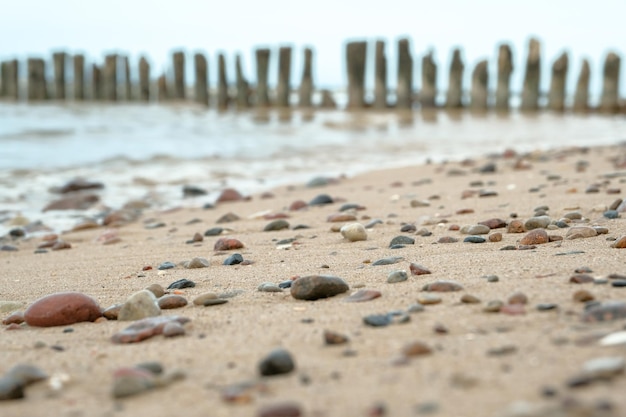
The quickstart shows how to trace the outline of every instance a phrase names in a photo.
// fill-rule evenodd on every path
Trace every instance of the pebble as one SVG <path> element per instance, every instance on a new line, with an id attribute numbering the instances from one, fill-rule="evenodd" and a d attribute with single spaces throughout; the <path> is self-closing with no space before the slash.
<path id="1" fill-rule="evenodd" d="M 173 322 L 177 322 L 182 325 L 190 321 L 188 318 L 179 316 L 160 316 L 156 317 L 150 317 L 138 320 L 133 323 L 125 329 L 113 335 L 111 339 L 113 343 L 134 343 L 162 334 L 164 326 L 168 323 Z"/>
<path id="2" fill-rule="evenodd" d="M 479 222 L 478 224 L 480 225 L 484 225 L 492 229 L 505 228 L 507 225 L 505 220 L 498 218 L 492 218 L 487 220 Z M 473 234 L 479 234 L 477 233 L 470 233 Z"/>
<path id="3" fill-rule="evenodd" d="M 498 242 L 502 241 L 503 236 L 502 235 L 500 232 L 497 232 L 493 233 L 488 236 L 488 240 L 491 242 Z"/>
<path id="4" fill-rule="evenodd" d="M 392 317 L 388 314 L 373 314 L 364 317 L 363 320 L 364 324 L 374 327 L 383 327 L 387 326 L 392 323 Z"/>
<path id="5" fill-rule="evenodd" d="M 76 178 L 69 181 L 62 186 L 57 186 L 51 187 L 49 191 L 53 193 L 64 194 L 80 191 L 94 189 L 104 189 L 104 184 L 99 182 L 95 182 L 80 178 Z"/>
<path id="6" fill-rule="evenodd" d="M 485 238 L 478 236 L 471 235 L 473 236 L 468 236 L 462 240 L 466 243 L 483 243 L 487 240 Z"/>
<path id="7" fill-rule="evenodd" d="M 590 275 L 586 274 L 576 274 L 572 276 L 571 276 L 569 280 L 570 283 L 581 284 L 586 283 L 590 283 L 594 282 L 594 278 Z"/>
<path id="8" fill-rule="evenodd" d="M 289 222 L 284 219 L 277 219 L 270 222 L 264 227 L 263 231 L 267 232 L 268 231 L 277 231 L 287 229 L 289 229 L 290 225 Z"/>
<path id="9" fill-rule="evenodd" d="M 289 351 L 279 348 L 272 351 L 264 358 L 259 362 L 258 367 L 260 375 L 265 376 L 270 376 L 286 374 L 292 372 L 295 368 L 295 364 L 292 356 Z"/>
<path id="10" fill-rule="evenodd" d="M 436 242 L 441 243 L 455 243 L 459 241 L 459 239 L 453 237 L 445 236 L 443 237 L 442 237 Z"/>
<path id="11" fill-rule="evenodd" d="M 154 374 L 148 370 L 137 368 L 120 368 L 115 371 L 113 377 L 113 381 L 112 396 L 115 398 L 123 398 L 133 396 L 152 389 L 156 387 L 156 379 Z"/>
<path id="12" fill-rule="evenodd" d="M 92 322 L 102 316 L 101 308 L 94 299 L 84 294 L 77 292 L 61 292 L 48 295 L 35 301 L 32 305 L 27 308 L 24 314 L 24 318 L 27 324 L 31 326 L 45 327 L 60 326 L 88 321 Z"/>
<path id="13" fill-rule="evenodd" d="M 216 299 L 208 299 L 204 301 L 203 306 L 208 307 L 208 306 L 212 306 L 224 304 L 228 302 L 228 300 L 222 298 L 218 298 Z"/>
<path id="14" fill-rule="evenodd" d="M 171 322 L 169 322 L 164 325 L 162 333 L 164 337 L 176 337 L 185 335 L 185 330 L 183 326 L 179 323 L 175 321 Z"/>
<path id="15" fill-rule="evenodd" d="M 618 239 L 612 244 L 611 243 L 611 247 L 615 248 L 622 249 L 626 248 L 626 236 L 623 236 Z"/>
<path id="16" fill-rule="evenodd" d="M 260 284 L 257 288 L 258 291 L 263 292 L 282 292 L 282 288 L 275 284 L 270 282 L 267 282 Z"/>
<path id="17" fill-rule="evenodd" d="M 608 210 L 603 213 L 603 216 L 608 219 L 616 219 L 620 217 L 620 215 L 618 211 L 616 210 Z"/>
<path id="18" fill-rule="evenodd" d="M 618 331 L 609 334 L 600 339 L 598 343 L 602 346 L 607 346 L 626 345 L 626 331 Z"/>
<path id="19" fill-rule="evenodd" d="M 220 238 L 215 242 L 214 249 L 216 251 L 221 251 L 239 249 L 243 248 L 244 246 L 242 242 L 236 239 L 232 238 Z"/>
<path id="20" fill-rule="evenodd" d="M 613 287 L 620 288 L 626 287 L 626 280 L 614 280 L 611 282 L 611 286 Z"/>
<path id="21" fill-rule="evenodd" d="M 417 301 L 420 305 L 424 306 L 425 305 L 430 305 L 439 304 L 442 300 L 442 298 L 436 295 L 432 294 L 421 294 L 417 296 Z"/>
<path id="22" fill-rule="evenodd" d="M 392 247 L 396 245 L 411 245 L 415 244 L 415 239 L 411 238 L 412 237 L 405 236 L 399 235 L 401 236 L 397 236 L 392 239 L 388 247 Z"/>
<path id="23" fill-rule="evenodd" d="M 216 222 L 218 224 L 229 223 L 234 222 L 240 220 L 240 216 L 232 212 L 230 212 L 221 216 Z"/>
<path id="24" fill-rule="evenodd" d="M 528 297 L 523 293 L 518 291 L 509 296 L 508 300 L 507 300 L 509 304 L 527 304 L 528 302 Z"/>
<path id="25" fill-rule="evenodd" d="M 124 303 L 120 309 L 117 319 L 121 321 L 133 321 L 149 317 L 159 316 L 161 313 L 157 300 L 153 293 L 147 290 L 140 290 L 129 297 Z"/>
<path id="26" fill-rule="evenodd" d="M 477 297 L 471 294 L 465 294 L 461 297 L 460 301 L 463 303 L 468 304 L 477 304 L 481 302 L 481 300 Z"/>
<path id="27" fill-rule="evenodd" d="M 487 303 L 487 304 L 483 309 L 484 312 L 495 313 L 501 312 L 500 311 L 504 304 L 502 301 L 498 300 L 492 300 Z"/>
<path id="28" fill-rule="evenodd" d="M 0 401 L 25 398 L 25 394 L 24 389 L 28 386 L 48 378 L 47 374 L 37 367 L 26 364 L 18 364 L 9 369 L 5 374 L 0 377 Z"/>
<path id="29" fill-rule="evenodd" d="M 351 242 L 367 240 L 367 233 L 365 228 L 362 224 L 358 223 L 350 223 L 341 227 L 340 232 L 343 237 Z"/>
<path id="30" fill-rule="evenodd" d="M 439 280 L 441 281 L 436 281 L 432 283 L 427 284 L 423 286 L 422 291 L 435 292 L 446 292 L 459 291 L 463 289 L 463 286 L 459 283 L 453 281 Z"/>
<path id="31" fill-rule="evenodd" d="M 431 274 L 431 271 L 427 268 L 419 264 L 413 263 L 411 263 L 409 267 L 411 274 L 417 276 L 422 275 Z"/>
<path id="32" fill-rule="evenodd" d="M 579 302 L 584 302 L 593 301 L 595 298 L 592 293 L 587 290 L 577 290 L 573 295 L 573 300 Z"/>
<path id="33" fill-rule="evenodd" d="M 402 270 L 396 270 L 398 271 L 393 271 L 389 273 L 387 279 L 387 283 L 396 283 L 405 281 L 408 279 L 408 275 L 406 271 Z"/>
<path id="34" fill-rule="evenodd" d="M 332 214 L 327 217 L 327 222 L 337 223 L 342 222 L 349 222 L 357 220 L 357 217 L 353 214 L 342 212 L 344 213 L 336 213 Z"/>
<path id="35" fill-rule="evenodd" d="M 526 313 L 525 309 L 524 304 L 505 304 L 500 308 L 500 312 L 504 314 L 511 315 L 523 315 Z"/>
<path id="36" fill-rule="evenodd" d="M 241 201 L 246 199 L 243 195 L 236 190 L 232 188 L 224 188 L 226 189 L 222 190 L 219 196 L 216 201 L 218 203 L 226 202 Z"/>
<path id="37" fill-rule="evenodd" d="M 232 265 L 241 264 L 244 260 L 242 255 L 238 253 L 234 253 L 228 257 L 224 260 L 223 265 L 227 265 L 231 266 Z"/>
<path id="38" fill-rule="evenodd" d="M 405 233 L 416 232 L 417 229 L 415 225 L 413 224 L 406 224 L 401 227 L 400 231 Z"/>
<path id="39" fill-rule="evenodd" d="M 417 313 L 425 311 L 425 307 L 421 303 L 417 302 L 412 304 L 407 308 L 407 312 L 410 313 Z"/>
<path id="40" fill-rule="evenodd" d="M 335 201 L 327 194 L 320 194 L 313 198 L 308 204 L 310 206 L 317 206 L 331 204 Z"/>
<path id="41" fill-rule="evenodd" d="M 529 218 L 524 224 L 525 229 L 529 231 L 535 229 L 544 229 L 549 226 L 551 222 L 551 218 L 545 214 L 541 216 L 537 216 Z"/>
<path id="42" fill-rule="evenodd" d="M 380 219 L 373 219 L 364 225 L 365 229 L 370 229 L 379 224 L 384 224 L 384 222 Z"/>
<path id="43" fill-rule="evenodd" d="M 583 226 L 576 226 L 568 229 L 566 235 L 566 239 L 571 240 L 581 238 L 585 238 L 594 237 L 598 235 L 597 231 L 593 227 Z"/>
<path id="44" fill-rule="evenodd" d="M 182 190 L 183 194 L 183 197 L 190 197 L 203 196 L 209 194 L 206 190 L 194 185 L 184 185 Z"/>
<path id="45" fill-rule="evenodd" d="M 156 268 L 159 270 L 163 270 L 172 269 L 176 267 L 176 266 L 177 265 L 172 262 L 167 261 L 162 263 Z"/>
<path id="46" fill-rule="evenodd" d="M 0 251 L 6 251 L 10 252 L 14 251 L 18 251 L 18 248 L 12 245 L 7 245 L 5 244 L 0 246 Z"/>
<path id="47" fill-rule="evenodd" d="M 544 244 L 549 242 L 549 237 L 547 233 L 544 229 L 540 228 L 534 228 L 525 235 L 520 241 L 520 245 L 533 245 Z"/>
<path id="48" fill-rule="evenodd" d="M 118 319 L 119 311 L 124 303 L 117 303 L 103 310 L 103 317 L 104 317 L 108 320 L 116 320 Z"/>
<path id="49" fill-rule="evenodd" d="M 187 244 L 192 244 L 200 242 L 204 241 L 203 240 L 203 236 L 199 233 L 195 233 L 192 238 L 192 239 L 186 241 Z"/>
<path id="50" fill-rule="evenodd" d="M 388 258 L 383 258 L 376 261 L 372 263 L 372 266 L 376 266 L 389 265 L 397 263 L 403 260 L 405 258 L 401 257 L 386 257 Z"/>
<path id="51" fill-rule="evenodd" d="M 167 288 L 168 289 L 177 289 L 192 288 L 196 286 L 195 282 L 191 281 L 187 279 L 181 279 L 171 283 Z"/>
<path id="52" fill-rule="evenodd" d="M 163 310 L 168 309 L 173 309 L 180 308 L 185 306 L 189 303 L 186 298 L 180 295 L 172 294 L 168 294 L 161 297 L 157 300 L 159 308 Z"/>
<path id="53" fill-rule="evenodd" d="M 344 344 L 348 342 L 349 342 L 349 338 L 346 336 L 340 333 L 328 330 L 325 330 L 323 335 L 324 337 L 324 341 L 326 345 L 335 345 Z"/>
<path id="54" fill-rule="evenodd" d="M 539 311 L 547 311 L 554 310 L 558 308 L 558 305 L 555 303 L 540 303 L 536 305 L 536 309 Z"/>
<path id="55" fill-rule="evenodd" d="M 468 225 L 461 228 L 460 231 L 463 234 L 473 235 L 477 235 L 488 234 L 489 233 L 491 229 L 487 226 L 482 224 L 477 224 L 473 225 Z"/>
<path id="56" fill-rule="evenodd" d="M 206 259 L 201 257 L 193 257 L 189 262 L 185 264 L 185 268 L 190 269 L 205 268 L 210 266 L 210 262 Z"/>
<path id="57" fill-rule="evenodd" d="M 72 248 L 71 244 L 67 242 L 58 240 L 60 241 L 58 241 L 52 245 L 51 250 L 55 251 L 59 250 L 63 250 L 70 249 Z"/>
<path id="58" fill-rule="evenodd" d="M 406 357 L 413 357 L 427 355 L 431 354 L 433 352 L 432 348 L 425 343 L 420 341 L 415 341 L 405 345 L 402 349 L 402 355 Z"/>
<path id="59" fill-rule="evenodd" d="M 163 287 L 159 284 L 154 283 L 145 288 L 147 290 L 151 292 L 155 295 L 156 299 L 162 297 L 165 293 Z"/>
<path id="60" fill-rule="evenodd" d="M 196 305 L 201 306 L 205 305 L 204 303 L 209 300 L 213 300 L 218 299 L 218 295 L 216 293 L 210 292 L 209 293 L 205 293 L 200 295 L 193 300 L 193 304 Z"/>
<path id="61" fill-rule="evenodd" d="M 204 236 L 216 236 L 222 234 L 224 230 L 222 227 L 214 227 L 205 231 Z"/>
<path id="62" fill-rule="evenodd" d="M 380 291 L 374 290 L 361 289 L 343 299 L 344 302 L 363 302 L 372 300 L 382 296 L 382 294 Z"/>
<path id="63" fill-rule="evenodd" d="M 341 206 L 339 210 L 341 212 L 349 210 L 364 210 L 367 209 L 363 206 L 359 204 L 355 203 L 346 203 Z"/>
<path id="64" fill-rule="evenodd" d="M 527 232 L 527 230 L 524 225 L 524 223 L 520 220 L 515 219 L 517 220 L 512 220 L 509 224 L 507 230 L 508 233 L 522 233 Z"/>
<path id="65" fill-rule="evenodd" d="M 21 324 L 25 322 L 24 313 L 20 311 L 16 311 L 6 317 L 2 320 L 2 324 L 7 325 L 15 324 L 17 325 Z"/>
<path id="66" fill-rule="evenodd" d="M 597 305 L 593 306 L 590 308 L 585 310 L 582 317 L 582 321 L 587 322 L 606 322 L 626 318 L 626 302 L 620 301 L 610 301 Z"/>
<path id="67" fill-rule="evenodd" d="M 283 281 L 278 284 L 279 288 L 285 289 L 290 288 L 291 288 L 293 281 L 291 280 L 286 280 L 284 281 Z"/>
<path id="68" fill-rule="evenodd" d="M 297 200 L 293 202 L 292 202 L 289 207 L 289 211 L 296 211 L 305 209 L 308 206 L 306 202 L 302 200 Z"/>
<path id="69" fill-rule="evenodd" d="M 318 300 L 316 299 L 331 297 L 348 291 L 349 287 L 345 281 L 337 277 L 325 275 L 313 275 L 309 276 L 301 277 L 294 281 L 291 287 L 291 294 L 294 298 L 304 300 Z"/>
<path id="70" fill-rule="evenodd" d="M 487 282 L 493 283 L 495 282 L 499 282 L 499 277 L 496 275 L 487 275 L 482 277 L 487 280 Z"/>
<path id="71" fill-rule="evenodd" d="M 299 417 L 303 415 L 300 405 L 294 402 L 284 402 L 280 403 L 272 404 L 265 405 L 259 409 L 257 413 L 257 417 Z"/>

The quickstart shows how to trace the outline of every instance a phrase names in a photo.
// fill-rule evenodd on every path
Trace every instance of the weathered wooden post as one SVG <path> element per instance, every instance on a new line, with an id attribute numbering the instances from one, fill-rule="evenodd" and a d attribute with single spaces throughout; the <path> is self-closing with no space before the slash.
<path id="1" fill-rule="evenodd" d="M 227 109 L 229 103 L 228 86 L 225 58 L 224 54 L 220 53 L 218 56 L 218 91 L 217 104 L 219 110 L 223 110 Z"/>
<path id="2" fill-rule="evenodd" d="M 177 100 L 185 100 L 185 54 L 181 51 L 173 52 L 174 81 L 174 98 Z"/>
<path id="3" fill-rule="evenodd" d="M 75 101 L 83 101 L 85 98 L 85 78 L 84 74 L 85 70 L 85 62 L 84 55 L 78 54 L 73 57 L 73 93 Z"/>
<path id="4" fill-rule="evenodd" d="M 163 74 L 157 78 L 157 98 L 159 102 L 164 102 L 168 100 L 169 99 L 168 92 L 167 79 L 166 74 Z"/>
<path id="5" fill-rule="evenodd" d="M 437 80 L 437 67 L 433 57 L 433 51 L 431 51 L 422 57 L 422 87 L 419 96 L 419 100 L 422 108 L 432 108 L 436 107 L 437 86 L 436 88 Z"/>
<path id="6" fill-rule="evenodd" d="M 196 53 L 194 56 L 195 78 L 195 83 L 194 98 L 195 102 L 201 104 L 205 106 L 209 106 L 208 83 L 208 67 L 206 57 L 201 53 Z"/>
<path id="7" fill-rule="evenodd" d="M 92 96 L 93 100 L 100 101 L 104 99 L 103 78 L 102 69 L 97 65 L 93 63 L 92 70 Z"/>
<path id="8" fill-rule="evenodd" d="M 7 78 L 6 97 L 13 100 L 19 100 L 19 63 L 17 59 L 14 59 L 7 62 L 6 73 L 7 71 Z"/>
<path id="9" fill-rule="evenodd" d="M 540 65 L 540 44 L 538 40 L 532 37 L 529 42 L 528 53 L 527 59 L 522 93 L 521 110 L 526 111 L 535 111 L 539 109 L 540 81 L 541 70 Z"/>
<path id="10" fill-rule="evenodd" d="M 475 67 L 472 73 L 471 98 L 470 105 L 471 111 L 483 112 L 488 109 L 488 99 L 489 95 L 488 88 L 488 82 L 489 78 L 488 73 L 488 60 L 480 60 Z"/>
<path id="11" fill-rule="evenodd" d="M 255 51 L 256 59 L 257 80 L 256 95 L 256 105 L 260 107 L 268 107 L 270 104 L 268 89 L 268 73 L 270 53 L 270 49 L 264 48 L 260 48 Z"/>
<path id="12" fill-rule="evenodd" d="M 111 101 L 117 101 L 117 64 L 118 56 L 115 54 L 110 54 L 105 57 L 105 64 L 103 72 L 103 88 L 104 100 Z"/>
<path id="13" fill-rule="evenodd" d="M 548 106 L 550 110 L 561 112 L 565 110 L 565 105 L 566 83 L 568 68 L 568 56 L 566 52 L 563 52 L 552 65 L 552 75 L 548 99 Z"/>
<path id="14" fill-rule="evenodd" d="M 579 76 L 577 82 L 575 94 L 574 98 L 573 109 L 576 112 L 587 112 L 589 109 L 589 102 L 588 98 L 589 94 L 590 66 L 588 60 L 584 58 L 581 68 Z"/>
<path id="15" fill-rule="evenodd" d="M 298 94 L 299 96 L 299 107 L 304 108 L 308 108 L 312 107 L 313 80 L 312 75 L 312 49 L 308 47 L 304 49 L 304 63 L 302 76 Z"/>
<path id="16" fill-rule="evenodd" d="M 57 100 L 65 100 L 66 96 L 65 73 L 65 66 L 67 55 L 65 52 L 54 52 L 53 55 L 54 81 L 54 98 Z"/>
<path id="17" fill-rule="evenodd" d="M 47 98 L 45 71 L 45 60 L 38 58 L 29 58 L 27 62 L 27 69 L 28 75 L 27 84 L 28 82 L 27 91 L 27 99 L 30 101 L 41 101 Z"/>
<path id="18" fill-rule="evenodd" d="M 292 47 L 279 47 L 279 70 L 276 94 L 276 104 L 280 107 L 289 107 L 290 103 L 290 90 L 291 68 L 291 57 Z"/>
<path id="19" fill-rule="evenodd" d="M 411 55 L 409 41 L 408 39 L 404 38 L 398 40 L 398 63 L 397 96 L 396 107 L 400 109 L 411 109 L 413 104 L 413 59 Z"/>
<path id="20" fill-rule="evenodd" d="M 346 47 L 346 58 L 348 78 L 348 109 L 360 109 L 365 107 L 365 72 L 367 43 L 364 41 L 354 41 L 348 43 Z"/>
<path id="21" fill-rule="evenodd" d="M 131 82 L 130 67 L 129 60 L 128 56 L 123 56 L 122 61 L 124 72 L 124 99 L 129 102 L 132 98 L 132 91 Z"/>
<path id="22" fill-rule="evenodd" d="M 237 107 L 240 109 L 244 109 L 249 107 L 249 84 L 245 77 L 243 73 L 241 58 L 241 54 L 236 54 L 236 76 L 237 98 Z"/>
<path id="23" fill-rule="evenodd" d="M 462 84 L 464 68 L 464 64 L 461 58 L 461 52 L 459 48 L 455 48 L 454 50 L 449 72 L 449 80 L 448 89 L 446 97 L 446 107 L 450 109 L 457 109 L 463 107 L 463 89 Z"/>
<path id="24" fill-rule="evenodd" d="M 139 61 L 139 101 L 150 102 L 150 65 L 145 57 L 142 56 Z"/>
<path id="25" fill-rule="evenodd" d="M 510 46 L 506 44 L 499 45 L 498 62 L 497 83 L 495 101 L 495 107 L 496 111 L 508 111 L 510 107 L 510 78 L 513 71 L 512 54 Z"/>
<path id="26" fill-rule="evenodd" d="M 385 52 L 385 42 L 379 39 L 375 44 L 375 73 L 374 96 L 374 100 L 373 107 L 376 109 L 385 109 L 388 107 L 387 98 L 388 94 L 387 85 L 387 60 Z"/>
<path id="27" fill-rule="evenodd" d="M 606 113 L 615 113 L 619 111 L 620 104 L 619 101 L 619 80 L 621 59 L 616 53 L 610 52 L 606 57 L 603 70 L 603 88 L 600 103 L 600 111 Z"/>

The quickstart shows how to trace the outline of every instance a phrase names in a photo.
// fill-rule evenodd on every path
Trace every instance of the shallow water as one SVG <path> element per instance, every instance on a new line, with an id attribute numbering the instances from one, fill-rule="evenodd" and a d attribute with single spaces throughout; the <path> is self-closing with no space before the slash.
<path id="1" fill-rule="evenodd" d="M 518 114 L 477 116 L 469 113 L 352 113 L 343 111 L 291 112 L 235 112 L 221 113 L 192 106 L 68 104 L 19 105 L 0 103 L 0 236 L 8 230 L 7 220 L 20 213 L 32 220 L 40 220 L 57 229 L 64 229 L 75 223 L 74 213 L 62 212 L 41 213 L 41 209 L 56 196 L 48 192 L 50 187 L 59 186 L 76 177 L 103 182 L 107 188 L 101 192 L 103 204 L 116 208 L 133 199 L 148 199 L 158 206 L 192 205 L 200 206 L 215 199 L 218 193 L 212 192 L 206 197 L 182 200 L 182 186 L 189 183 L 215 192 L 226 185 L 250 194 L 288 183 L 303 183 L 315 176 L 353 175 L 375 169 L 423 163 L 427 161 L 453 160 L 499 152 L 509 148 L 522 152 L 560 147 L 617 144 L 626 140 L 626 118 L 595 115 L 581 116 L 544 113 L 532 116 Z"/>

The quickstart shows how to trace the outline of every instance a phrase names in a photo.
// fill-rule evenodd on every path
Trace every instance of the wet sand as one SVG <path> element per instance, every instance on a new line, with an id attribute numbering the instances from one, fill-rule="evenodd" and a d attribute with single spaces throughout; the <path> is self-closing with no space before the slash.
<path id="1" fill-rule="evenodd" d="M 606 219 L 602 214 L 622 193 L 623 177 L 606 175 L 624 171 L 624 148 L 615 146 L 536 153 L 522 158 L 496 158 L 496 173 L 477 173 L 489 160 L 417 166 L 367 173 L 316 189 L 297 185 L 274 189 L 272 198 L 220 204 L 210 210 L 187 208 L 165 212 L 145 212 L 139 220 L 117 229 L 121 242 L 107 246 L 96 241 L 104 227 L 61 235 L 73 248 L 35 255 L 40 238 L 16 240 L 17 252 L 0 252 L 2 293 L 0 299 L 21 302 L 25 308 L 41 296 L 61 291 L 78 291 L 90 295 L 104 308 L 123 301 L 132 294 L 156 282 L 164 287 L 184 277 L 197 283 L 195 287 L 179 290 L 191 304 L 162 314 L 189 317 L 185 336 L 170 338 L 159 336 L 134 344 L 112 344 L 110 337 L 130 322 L 106 321 L 45 328 L 28 327 L 2 331 L 0 375 L 17 363 L 29 363 L 64 382 L 54 390 L 48 380 L 27 387 L 25 399 L 1 402 L 2 416 L 47 415 L 84 416 L 178 415 L 195 416 L 255 415 L 261 407 L 288 401 L 297 403 L 305 416 L 433 415 L 438 416 L 478 416 L 519 415 L 504 412 L 512 404 L 523 400 L 542 410 L 530 415 L 573 415 L 588 406 L 591 415 L 620 415 L 626 411 L 626 378 L 620 376 L 573 389 L 567 383 L 580 374 L 584 361 L 600 357 L 624 357 L 624 346 L 599 347 L 597 337 L 623 329 L 623 320 L 589 324 L 581 321 L 584 304 L 573 299 L 574 292 L 585 288 L 600 302 L 626 299 L 622 289 L 607 283 L 572 284 L 568 281 L 577 268 L 588 267 L 596 280 L 625 271 L 624 251 L 610 247 L 613 240 L 626 235 L 624 219 Z M 539 206 L 548 206 L 548 214 L 554 221 L 573 211 L 582 214 L 581 225 L 606 227 L 609 233 L 588 238 L 557 240 L 524 250 L 500 250 L 507 245 L 519 248 L 524 233 L 508 233 L 506 227 L 490 231 L 503 233 L 501 242 L 463 243 L 464 235 L 451 229 L 497 217 L 510 223 L 512 213 L 525 222 Z M 123 400 L 111 397 L 114 370 L 147 361 L 159 361 L 167 371 L 182 370 L 185 379 Z M 257 292 L 258 284 L 317 274 L 334 275 L 350 285 L 348 293 L 314 301 L 295 300 L 287 289 L 281 293 Z M 440 280 L 453 280 L 463 285 L 462 291 L 439 293 L 441 302 L 409 315 L 410 322 L 376 328 L 364 325 L 363 316 L 406 309 L 423 295 L 422 286 Z M 202 234 L 230 211 L 242 219 L 219 226 L 232 229 L 223 235 L 241 240 L 246 247 L 238 251 L 252 265 L 221 265 L 231 252 L 215 252 L 213 246 L 218 237 L 205 237 L 203 243 L 185 244 L 196 233 Z M 330 228 L 344 224 L 327 222 L 327 217 L 349 201 L 366 207 L 355 214 L 362 225 L 378 218 L 383 222 L 369 229 L 367 241 L 349 242 Z M 257 363 L 277 346 L 287 349 L 295 359 L 296 369 L 287 375 L 260 378 Z M 523 315 L 484 312 L 489 300 L 504 301 L 518 290 L 529 298 Z M 307 229 L 264 232 L 264 211 L 288 213 L 290 226 L 307 225 Z M 196 307 L 190 301 L 205 292 L 240 292 L 223 305 Z M 421 264 L 432 272 L 392 284 L 386 282 L 390 271 L 409 270 L 410 263 Z M 293 212 L 286 209 L 295 200 L 309 201 L 322 192 L 335 198 L 336 203 Z M 156 270 L 163 261 L 178 263 L 197 256 L 211 261 L 209 268 Z M 236 404 L 224 401 L 223 388 L 249 381 L 257 382 Z M 362 303 L 344 303 L 345 296 L 361 288 L 381 291 L 382 297 Z M 419 341 L 433 349 L 430 354 L 406 359 L 400 354 L 407 344 Z M 328 329 L 349 337 L 347 345 L 326 346 L 322 335 Z M 416 244 L 390 250 L 389 241 L 400 234 L 414 238 Z M 429 237 L 399 232 L 404 223 L 433 232 Z M 372 267 L 373 261 L 390 256 L 404 257 L 398 264 Z M 465 293 L 478 297 L 481 303 L 467 304 L 459 301 Z M 277 248 L 276 241 L 295 237 L 296 241 L 286 248 Z M 163 221 L 165 228 L 146 229 L 146 221 Z M 557 309 L 537 311 L 538 303 L 556 303 Z M 445 235 L 460 239 L 455 243 L 435 243 Z M 568 229 L 547 230 L 550 235 L 565 237 Z M 428 206 L 412 207 L 411 200 L 428 200 Z M 493 191 L 496 195 L 479 197 L 479 191 Z M 498 282 L 488 282 L 487 275 L 498 275 Z M 378 407 L 386 409 L 386 414 L 375 414 Z M 586 192 L 596 183 L 598 192 Z"/>

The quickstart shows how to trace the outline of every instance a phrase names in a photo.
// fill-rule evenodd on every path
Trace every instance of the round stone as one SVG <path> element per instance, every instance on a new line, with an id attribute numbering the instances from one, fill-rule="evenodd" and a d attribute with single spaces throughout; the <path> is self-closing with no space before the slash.
<path id="1" fill-rule="evenodd" d="M 520 245 L 531 245 L 544 244 L 549 242 L 549 237 L 547 233 L 544 229 L 536 228 L 527 233 L 520 241 Z"/>
<path id="2" fill-rule="evenodd" d="M 291 287 L 291 294 L 294 298 L 304 300 L 318 300 L 316 299 L 331 297 L 348 291 L 349 287 L 345 281 L 338 277 L 323 275 L 314 275 L 297 278 L 293 283 Z"/>
<path id="3" fill-rule="evenodd" d="M 284 349 L 280 348 L 272 351 L 263 359 L 259 362 L 259 373 L 263 376 L 271 376 L 285 374 L 292 372 L 295 368 L 295 363 L 290 353 Z"/>
<path id="4" fill-rule="evenodd" d="M 408 275 L 406 271 L 402 270 L 396 270 L 398 271 L 394 271 L 390 272 L 387 278 L 387 283 L 396 283 L 405 281 L 408 279 Z"/>
<path id="5" fill-rule="evenodd" d="M 185 306 L 189 303 L 186 298 L 182 296 L 174 294 L 169 294 L 161 297 L 157 300 L 158 306 L 162 309 L 173 309 L 180 308 Z"/>
<path id="6" fill-rule="evenodd" d="M 210 264 L 210 263 L 207 259 L 200 257 L 195 257 L 190 260 L 185 266 L 188 269 L 207 268 Z"/>
<path id="7" fill-rule="evenodd" d="M 289 229 L 290 225 L 289 222 L 284 219 L 276 219 L 267 224 L 264 228 L 263 231 L 277 231 L 287 229 Z"/>
<path id="8" fill-rule="evenodd" d="M 46 296 L 34 302 L 24 313 L 24 318 L 27 324 L 31 326 L 46 327 L 59 326 L 73 324 L 78 322 L 93 321 L 102 316 L 101 308 L 94 299 L 84 294 L 76 292 L 62 292 Z"/>
<path id="9" fill-rule="evenodd" d="M 161 310 L 153 293 L 147 290 L 141 290 L 130 296 L 122 306 L 118 314 L 118 320 L 123 321 L 133 321 L 149 317 L 159 316 L 161 314 Z"/>
<path id="10" fill-rule="evenodd" d="M 351 242 L 367 240 L 367 233 L 365 228 L 362 224 L 358 223 L 350 223 L 341 227 L 340 232 L 343 237 Z"/>

